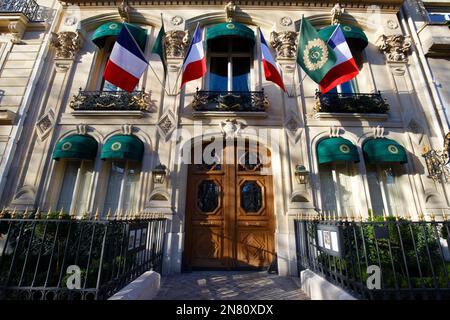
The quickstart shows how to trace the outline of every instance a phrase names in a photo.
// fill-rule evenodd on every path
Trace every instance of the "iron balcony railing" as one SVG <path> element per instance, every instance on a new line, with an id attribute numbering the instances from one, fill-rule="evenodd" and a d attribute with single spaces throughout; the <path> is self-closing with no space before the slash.
<path id="1" fill-rule="evenodd" d="M 360 93 L 327 93 L 323 94 L 317 90 L 315 97 L 315 104 L 314 108 L 315 112 L 338 113 L 367 113 L 384 114 L 389 111 L 389 106 L 383 97 L 382 97 L 380 92 L 372 94 Z"/>
<path id="2" fill-rule="evenodd" d="M 143 273 L 149 270 L 161 272 L 166 220 L 161 217 L 143 215 L 133 218 L 114 218 L 114 220 L 76 219 L 56 213 L 51 213 L 49 217 L 34 214 L 30 215 L 22 215 L 19 219 L 13 214 L 0 219 L 0 300 L 100 300 L 107 299 Z"/>
<path id="3" fill-rule="evenodd" d="M 352 294 L 358 298 L 374 300 L 385 299 L 450 299 L 450 262 L 448 249 L 450 240 L 449 235 L 450 221 L 412 221 L 401 218 L 376 218 L 366 222 L 360 219 L 334 220 L 314 217 L 294 220 L 295 226 L 298 267 L 299 271 L 309 269 L 321 275 L 331 282 Z"/>
<path id="4" fill-rule="evenodd" d="M 194 111 L 225 111 L 248 112 L 262 112 L 267 111 L 269 104 L 268 100 L 263 91 L 205 91 L 197 89 L 192 104 Z"/>
<path id="5" fill-rule="evenodd" d="M 33 0 L 0 0 L 0 13 L 21 13 L 25 15 L 30 21 L 35 21 L 40 20 L 38 16 L 39 14 L 39 5 Z"/>
<path id="6" fill-rule="evenodd" d="M 125 91 L 85 91 L 80 89 L 78 94 L 73 96 L 72 100 L 70 102 L 70 107 L 74 110 L 78 111 L 87 110 L 138 110 L 145 111 L 148 107 L 148 94 L 143 91 L 136 91 L 129 93 Z"/>

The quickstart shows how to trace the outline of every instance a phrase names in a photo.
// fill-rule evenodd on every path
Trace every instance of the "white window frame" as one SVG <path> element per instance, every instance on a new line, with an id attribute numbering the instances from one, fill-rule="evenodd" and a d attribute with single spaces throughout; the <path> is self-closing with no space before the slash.
<path id="1" fill-rule="evenodd" d="M 128 174 L 128 170 L 131 162 L 128 160 L 108 160 L 108 175 L 106 183 L 104 202 L 104 209 L 103 215 L 106 215 L 109 210 L 111 210 L 111 216 L 116 210 L 120 213 L 124 211 L 129 211 L 134 209 L 123 208 L 124 204 L 124 196 L 125 184 L 127 180 Z M 118 162 L 121 161 L 125 162 L 124 170 L 124 174 L 122 175 L 120 188 L 119 195 L 119 199 L 117 204 L 117 208 L 111 208 L 105 207 L 106 203 L 107 193 L 109 186 L 111 176 L 112 164 L 114 162 Z M 142 168 L 142 162 L 140 162 L 139 174 L 139 178 L 137 182 L 137 188 L 138 190 L 141 184 Z M 135 206 L 134 210 L 139 210 L 139 198 L 136 202 L 134 205 Z"/>
<path id="2" fill-rule="evenodd" d="M 61 195 L 62 190 L 66 176 L 66 170 L 69 163 L 70 162 L 80 161 L 80 164 L 77 170 L 77 174 L 75 182 L 74 188 L 71 199 L 71 204 L 69 210 L 69 214 L 74 213 L 79 216 L 85 212 L 88 212 L 90 207 L 90 203 L 93 196 L 92 191 L 91 193 L 94 182 L 94 163 L 92 160 L 72 159 L 63 159 L 60 182 L 57 196 L 56 201 L 57 210 L 63 210 L 64 213 L 67 208 L 59 208 L 59 203 Z M 91 164 L 92 171 L 89 184 L 89 188 L 87 197 L 86 202 L 86 207 L 84 211 L 80 211 L 77 207 L 76 201 L 79 197 L 80 188 L 81 182 L 81 173 L 86 170 L 86 167 L 89 162 L 93 162 Z"/>
<path id="3" fill-rule="evenodd" d="M 331 170 L 331 175 L 333 180 L 333 184 L 335 195 L 336 207 L 337 211 L 336 213 L 338 217 L 342 217 L 346 214 L 354 214 L 357 212 L 348 212 L 344 206 L 342 195 L 342 191 L 340 185 L 339 171 L 337 168 L 336 162 L 331 163 L 327 164 L 327 171 L 328 169 L 328 165 Z M 354 164 L 350 163 L 346 163 L 347 172 L 349 175 L 350 183 L 353 190 L 358 190 L 358 183 L 356 179 L 356 169 Z M 356 211 L 360 209 L 358 203 L 356 199 L 352 193 L 351 200 Z M 325 206 L 324 201 L 322 194 L 323 190 L 322 186 L 322 182 L 319 178 L 321 199 L 322 202 L 321 205 L 323 209 Z M 319 166 L 319 173 L 322 168 L 324 166 Z M 326 214 L 327 214 L 326 210 L 324 209 Z"/>
<path id="4" fill-rule="evenodd" d="M 211 52 L 209 48 L 207 48 L 207 71 L 204 86 L 206 90 L 210 90 L 210 77 L 211 57 L 223 57 L 228 58 L 227 87 L 227 91 L 233 91 L 232 85 L 233 81 L 233 74 L 232 76 L 233 65 L 232 58 L 248 57 L 250 61 L 249 80 L 248 78 L 249 86 L 249 91 L 252 91 L 253 83 L 252 79 L 252 75 L 254 71 L 255 56 L 255 50 L 252 50 L 247 53 L 241 52 L 233 53 L 231 49 L 231 43 L 232 39 L 228 38 L 227 52 Z M 255 47 L 256 45 L 256 36 L 255 38 Z"/>

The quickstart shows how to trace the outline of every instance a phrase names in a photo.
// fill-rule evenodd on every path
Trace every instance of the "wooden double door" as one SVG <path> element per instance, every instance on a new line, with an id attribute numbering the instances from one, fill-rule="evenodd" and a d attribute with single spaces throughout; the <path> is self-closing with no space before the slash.
<path id="1" fill-rule="evenodd" d="M 212 151 L 211 155 L 217 160 L 210 164 L 191 164 L 189 168 L 186 198 L 186 234 L 183 258 L 184 269 L 229 269 L 266 268 L 275 260 L 274 235 L 273 191 L 269 150 L 258 146 L 250 146 L 248 142 L 244 143 L 235 143 L 229 143 L 219 152 Z"/>

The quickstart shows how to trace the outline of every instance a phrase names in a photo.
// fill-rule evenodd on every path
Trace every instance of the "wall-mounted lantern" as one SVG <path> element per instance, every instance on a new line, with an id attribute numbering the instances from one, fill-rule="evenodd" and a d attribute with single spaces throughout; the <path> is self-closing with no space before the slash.
<path id="1" fill-rule="evenodd" d="M 152 171 L 153 182 L 156 183 L 160 184 L 164 183 L 166 175 L 167 175 L 167 170 L 166 166 L 159 163 Z"/>
<path id="2" fill-rule="evenodd" d="M 300 164 L 295 166 L 295 175 L 296 179 L 299 184 L 305 184 L 307 183 L 307 179 L 309 175 L 309 173 L 306 169 L 304 165 L 300 165 Z"/>

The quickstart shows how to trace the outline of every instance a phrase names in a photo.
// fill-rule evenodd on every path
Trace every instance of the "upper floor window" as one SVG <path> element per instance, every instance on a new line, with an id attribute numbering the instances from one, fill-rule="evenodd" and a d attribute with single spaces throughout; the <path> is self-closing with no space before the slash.
<path id="1" fill-rule="evenodd" d="M 103 74 L 107 63 L 116 40 L 116 39 L 123 27 L 123 23 L 117 22 L 108 22 L 97 28 L 94 32 L 91 39 L 99 49 L 96 62 L 95 61 L 93 75 L 91 81 L 91 87 L 101 91 L 121 91 L 121 89 L 103 79 Z M 127 23 L 127 27 L 135 39 L 142 51 L 145 53 L 147 41 L 146 31 L 142 33 L 142 28 L 136 25 Z M 140 82 L 135 89 L 138 90 L 142 85 L 142 78 Z"/>
<path id="2" fill-rule="evenodd" d="M 208 71 L 206 88 L 211 91 L 249 91 L 251 86 L 251 81 L 250 77 L 253 60 L 254 34 L 252 30 L 241 24 L 232 22 L 220 24 L 210 27 L 207 31 L 206 37 L 207 41 Z"/>

